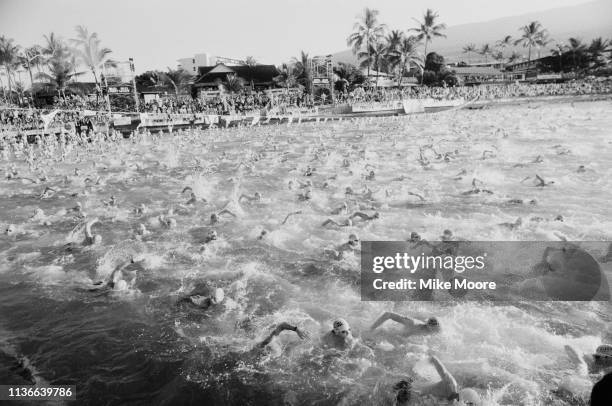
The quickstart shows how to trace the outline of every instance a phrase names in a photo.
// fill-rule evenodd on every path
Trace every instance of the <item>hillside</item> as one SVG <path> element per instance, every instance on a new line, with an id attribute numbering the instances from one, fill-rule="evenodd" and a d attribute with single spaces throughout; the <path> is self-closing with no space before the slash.
<path id="1" fill-rule="evenodd" d="M 449 62 L 460 60 L 467 60 L 467 56 L 462 53 L 462 47 L 469 43 L 474 43 L 479 47 L 486 42 L 492 45 L 498 40 L 507 35 L 511 35 L 515 38 L 519 36 L 519 27 L 535 20 L 540 21 L 548 31 L 551 39 L 567 42 L 568 37 L 578 37 L 587 42 L 596 37 L 612 38 L 612 0 L 598 0 L 589 3 L 514 16 L 483 22 L 466 24 L 448 27 L 445 31 L 446 38 L 436 39 L 429 48 L 433 51 L 438 52 L 445 56 Z M 333 54 L 335 62 L 348 62 L 356 64 L 357 60 L 350 50 L 345 50 Z M 482 57 L 472 54 L 470 58 L 473 63 Z M 518 52 L 526 55 L 527 51 L 523 48 L 515 47 Z M 548 53 L 553 44 L 541 51 L 543 55 Z M 505 52 L 510 53 L 511 49 Z"/>

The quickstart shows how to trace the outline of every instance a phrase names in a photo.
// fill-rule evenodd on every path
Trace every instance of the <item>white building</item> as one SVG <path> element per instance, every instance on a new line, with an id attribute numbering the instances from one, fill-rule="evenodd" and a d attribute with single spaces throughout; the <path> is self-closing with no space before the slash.
<path id="1" fill-rule="evenodd" d="M 199 53 L 201 54 L 196 54 L 192 57 L 178 59 L 178 68 L 183 69 L 190 73 L 194 75 L 197 74 L 197 70 L 199 66 L 212 66 L 216 65 L 217 61 L 217 57 L 207 53 Z"/>

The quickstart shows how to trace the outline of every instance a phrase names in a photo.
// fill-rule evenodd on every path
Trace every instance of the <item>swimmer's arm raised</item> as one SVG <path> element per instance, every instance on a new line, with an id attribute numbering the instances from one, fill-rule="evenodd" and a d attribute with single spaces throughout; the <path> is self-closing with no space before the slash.
<path id="1" fill-rule="evenodd" d="M 386 312 L 378 318 L 373 324 L 370 328 L 370 330 L 374 330 L 388 320 L 392 320 L 405 326 L 411 328 L 416 325 L 415 320 L 392 312 Z"/>
<path id="2" fill-rule="evenodd" d="M 218 214 L 218 216 L 220 216 L 224 214 L 228 214 L 234 217 L 234 218 L 238 217 L 234 213 L 227 209 L 222 209 Z"/>
<path id="3" fill-rule="evenodd" d="M 358 217 L 362 219 L 370 219 L 370 216 L 364 213 L 360 212 L 355 212 L 348 218 L 353 219 L 356 217 Z"/>
<path id="4" fill-rule="evenodd" d="M 273 339 L 283 331 L 288 330 L 295 331 L 301 339 L 308 338 L 306 331 L 300 330 L 297 326 L 293 326 L 286 322 L 282 322 L 273 330 L 269 336 L 257 345 L 259 347 L 264 347 L 270 343 Z"/>
<path id="5" fill-rule="evenodd" d="M 433 364 L 442 380 L 446 386 L 448 390 L 452 393 L 458 393 L 459 389 L 458 385 L 455 379 L 452 375 L 441 362 L 436 356 L 431 356 L 429 361 Z"/>

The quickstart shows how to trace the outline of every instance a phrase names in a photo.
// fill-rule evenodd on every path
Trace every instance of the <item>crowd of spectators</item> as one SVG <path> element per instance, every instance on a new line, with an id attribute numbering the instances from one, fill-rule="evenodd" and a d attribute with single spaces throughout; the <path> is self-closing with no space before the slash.
<path id="1" fill-rule="evenodd" d="M 144 104 L 143 111 L 150 113 L 170 113 L 189 114 L 198 113 L 224 115 L 243 115 L 264 110 L 283 109 L 291 107 L 314 107 L 314 98 L 307 93 L 295 91 L 267 92 L 263 91 L 253 92 L 242 91 L 234 94 L 214 94 L 197 98 L 187 96 L 169 97 L 161 97 Z"/>
<path id="2" fill-rule="evenodd" d="M 372 89 L 356 88 L 350 92 L 335 92 L 336 102 L 341 104 L 394 102 L 406 99 L 454 99 L 461 98 L 471 100 L 477 97 L 482 100 L 545 96 L 603 94 L 612 93 L 612 80 L 608 79 L 574 80 L 561 83 L 533 84 L 525 83 L 483 84 L 475 86 L 431 87 L 410 86 L 399 89 L 378 88 Z M 247 115 L 265 112 L 271 114 L 284 114 L 294 109 L 309 109 L 317 105 L 329 104 L 333 101 L 325 93 L 316 97 L 296 89 L 277 89 L 273 91 L 243 92 L 232 94 L 211 93 L 198 98 L 187 96 L 165 96 L 141 105 L 142 112 L 165 114 L 193 114 L 197 113 L 221 115 Z M 69 96 L 65 98 L 55 98 L 53 107 L 44 111 L 30 108 L 17 108 L 13 105 L 0 104 L 0 131 L 19 130 L 34 130 L 43 128 L 45 123 L 41 116 L 56 109 L 59 110 L 48 124 L 52 126 L 65 126 L 70 124 L 76 128 L 91 122 L 95 126 L 107 123 L 109 119 L 104 99 L 89 98 L 77 96 Z"/>

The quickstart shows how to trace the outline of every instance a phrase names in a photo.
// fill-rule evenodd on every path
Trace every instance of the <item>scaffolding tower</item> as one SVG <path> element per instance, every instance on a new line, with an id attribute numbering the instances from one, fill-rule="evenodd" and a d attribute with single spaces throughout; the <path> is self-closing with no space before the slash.
<path id="1" fill-rule="evenodd" d="M 313 80 L 313 87 L 320 87 L 329 89 L 332 101 L 334 100 L 333 74 L 334 76 L 333 68 L 332 55 L 328 55 L 324 56 L 316 56 L 310 59 L 309 62 Z"/>

